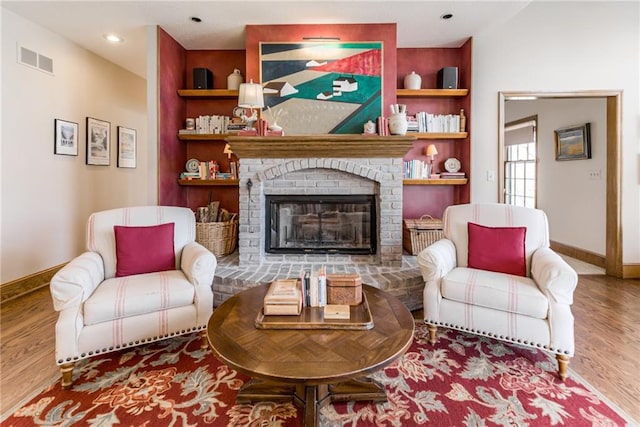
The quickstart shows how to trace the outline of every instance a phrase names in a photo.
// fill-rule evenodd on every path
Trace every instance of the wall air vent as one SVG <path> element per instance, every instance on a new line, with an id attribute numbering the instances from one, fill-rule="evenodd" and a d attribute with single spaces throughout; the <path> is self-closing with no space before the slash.
<path id="1" fill-rule="evenodd" d="M 18 45 L 17 51 L 18 55 L 17 62 L 21 64 L 40 71 L 53 75 L 53 59 L 20 45 Z"/>
<path id="2" fill-rule="evenodd" d="M 53 60 L 50 58 L 39 53 L 38 58 L 38 68 L 41 70 L 49 73 L 53 73 Z"/>

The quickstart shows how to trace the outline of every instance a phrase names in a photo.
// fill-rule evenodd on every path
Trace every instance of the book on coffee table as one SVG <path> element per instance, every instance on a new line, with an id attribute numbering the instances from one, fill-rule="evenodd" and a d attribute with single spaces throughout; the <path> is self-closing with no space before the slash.
<path id="1" fill-rule="evenodd" d="M 302 295 L 298 279 L 283 279 L 272 282 L 264 298 L 263 307 L 264 315 L 299 315 L 302 308 Z"/>

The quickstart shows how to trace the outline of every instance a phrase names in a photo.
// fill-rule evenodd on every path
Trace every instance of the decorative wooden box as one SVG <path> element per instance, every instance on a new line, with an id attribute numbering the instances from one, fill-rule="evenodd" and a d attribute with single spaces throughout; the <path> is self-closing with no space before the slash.
<path id="1" fill-rule="evenodd" d="M 327 293 L 327 304 L 333 304 L 357 305 L 362 302 L 362 282 L 361 277 L 357 274 L 337 274 L 328 274 L 326 283 Z"/>

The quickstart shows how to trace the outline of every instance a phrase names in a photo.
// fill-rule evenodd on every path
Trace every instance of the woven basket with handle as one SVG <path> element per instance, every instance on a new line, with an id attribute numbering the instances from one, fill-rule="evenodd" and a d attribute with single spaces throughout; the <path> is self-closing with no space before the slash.
<path id="1" fill-rule="evenodd" d="M 196 241 L 201 244 L 217 256 L 223 256 L 232 253 L 236 248 L 238 232 L 238 225 L 237 214 L 234 214 L 229 221 L 215 222 L 196 222 Z"/>
<path id="2" fill-rule="evenodd" d="M 443 230 L 443 221 L 428 215 L 423 215 L 418 219 L 405 219 L 403 223 L 403 248 L 412 255 L 416 255 L 421 251 L 428 246 L 444 237 Z"/>

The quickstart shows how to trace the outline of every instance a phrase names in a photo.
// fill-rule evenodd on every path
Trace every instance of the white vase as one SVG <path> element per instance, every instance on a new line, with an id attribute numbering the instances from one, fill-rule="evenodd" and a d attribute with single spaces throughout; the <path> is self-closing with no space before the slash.
<path id="1" fill-rule="evenodd" d="M 407 119 L 405 113 L 397 113 L 389 116 L 388 122 L 389 130 L 392 135 L 405 135 L 408 128 L 408 124 Z"/>
<path id="2" fill-rule="evenodd" d="M 230 90 L 239 90 L 240 84 L 243 83 L 243 78 L 239 69 L 234 69 L 234 70 L 227 78 L 227 89 Z"/>
<path id="3" fill-rule="evenodd" d="M 412 71 L 411 74 L 407 74 L 404 78 L 404 88 L 407 89 L 413 89 L 411 90 L 419 89 L 421 88 L 421 84 L 422 80 L 420 75 L 415 73 L 416 72 Z"/>

